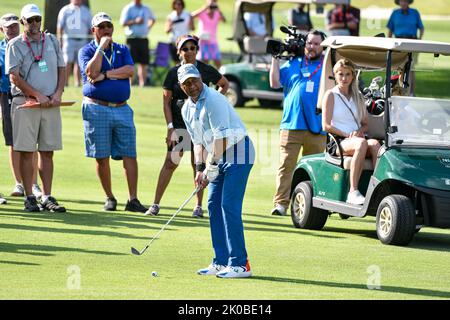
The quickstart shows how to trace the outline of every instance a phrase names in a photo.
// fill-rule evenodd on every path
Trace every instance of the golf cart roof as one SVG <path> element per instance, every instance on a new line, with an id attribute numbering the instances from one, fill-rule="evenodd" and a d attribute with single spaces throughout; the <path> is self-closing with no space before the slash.
<path id="1" fill-rule="evenodd" d="M 269 35 L 272 36 L 273 32 L 272 27 L 272 9 L 275 3 L 308 4 L 324 5 L 327 4 L 349 4 L 351 0 L 237 0 L 235 3 L 233 21 L 233 33 L 232 38 L 235 40 L 242 40 L 247 33 L 245 23 L 242 15 L 246 12 L 258 12 L 264 14 L 266 17 L 266 27 Z"/>
<path id="2" fill-rule="evenodd" d="M 333 71 L 333 60 L 335 62 L 342 58 L 350 59 L 360 69 L 385 69 L 387 61 L 387 52 L 392 50 L 392 70 L 397 70 L 402 73 L 408 60 L 409 53 L 428 53 L 435 54 L 450 55 L 450 44 L 441 42 L 419 40 L 395 38 L 371 37 L 332 36 L 322 41 L 322 46 L 326 48 L 319 90 L 318 103 L 318 108 L 321 109 L 323 96 L 325 92 L 335 86 Z"/>
<path id="3" fill-rule="evenodd" d="M 388 51 L 388 50 L 407 53 L 411 52 L 414 53 L 432 53 L 437 54 L 450 55 L 450 44 L 441 42 L 408 39 L 396 38 L 370 37 L 360 37 L 338 36 L 333 36 L 326 39 L 322 42 L 322 46 L 340 50 L 345 50 L 347 51 L 354 50 L 359 52 L 364 51 Z"/>

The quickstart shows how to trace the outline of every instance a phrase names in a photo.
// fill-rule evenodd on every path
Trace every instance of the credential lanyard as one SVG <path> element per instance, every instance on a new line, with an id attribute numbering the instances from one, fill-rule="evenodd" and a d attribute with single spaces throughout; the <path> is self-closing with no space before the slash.
<path id="1" fill-rule="evenodd" d="M 316 68 L 309 76 L 309 81 L 311 81 L 312 77 L 321 69 L 324 57 L 322 56 L 324 55 L 322 55 L 320 63 Z M 308 58 L 309 57 L 305 56 L 305 64 L 307 68 L 308 66 Z"/>
<path id="2" fill-rule="evenodd" d="M 31 46 L 31 44 L 27 37 L 26 36 L 24 32 L 23 37 L 23 38 L 27 45 L 31 51 L 34 61 L 34 62 L 38 62 L 43 59 L 44 48 L 45 44 L 45 33 L 41 33 L 42 37 L 42 43 L 41 54 L 38 56 L 36 56 Z"/>
<path id="3" fill-rule="evenodd" d="M 112 70 L 113 69 L 114 69 L 115 56 L 114 43 L 112 43 L 111 46 L 111 56 L 108 58 L 105 51 L 102 50 L 100 51 L 110 66 Z"/>

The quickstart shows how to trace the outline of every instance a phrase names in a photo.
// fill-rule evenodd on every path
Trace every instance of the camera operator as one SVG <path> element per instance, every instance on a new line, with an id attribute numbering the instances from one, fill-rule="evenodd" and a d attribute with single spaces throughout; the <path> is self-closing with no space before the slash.
<path id="1" fill-rule="evenodd" d="M 284 92 L 283 113 L 280 128 L 280 161 L 276 181 L 276 192 L 274 198 L 274 207 L 272 211 L 272 215 L 285 215 L 290 201 L 290 191 L 293 171 L 298 160 L 300 149 L 302 149 L 302 155 L 321 153 L 325 149 L 326 137 L 321 127 L 321 115 L 316 114 L 316 110 L 323 59 L 323 49 L 320 44 L 324 39 L 324 33 L 313 29 L 307 34 L 305 44 L 303 57 L 297 56 L 291 59 L 281 66 L 278 58 L 273 56 L 270 71 L 270 84 L 273 89 L 283 87 Z"/>

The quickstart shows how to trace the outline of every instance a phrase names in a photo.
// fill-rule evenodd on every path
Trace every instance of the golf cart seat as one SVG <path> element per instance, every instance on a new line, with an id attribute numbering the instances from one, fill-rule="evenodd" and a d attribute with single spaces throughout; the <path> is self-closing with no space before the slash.
<path id="1" fill-rule="evenodd" d="M 325 158 L 327 162 L 337 165 L 346 170 L 350 169 L 351 162 L 352 156 L 342 156 L 342 150 L 338 141 L 333 135 L 329 134 L 327 136 L 327 146 L 325 154 Z M 384 140 L 385 136 L 384 127 L 384 112 L 378 115 L 368 114 L 368 128 L 367 137 L 372 139 L 376 139 L 380 141 Z M 369 158 L 365 160 L 363 170 L 374 170 L 372 160 Z M 337 149 L 341 150 L 340 151 L 338 156 L 337 154 Z"/>
<path id="2" fill-rule="evenodd" d="M 244 50 L 248 55 L 248 62 L 255 63 L 271 63 L 271 56 L 266 53 L 267 41 L 268 39 L 260 37 L 254 36 L 244 36 L 243 41 Z"/>

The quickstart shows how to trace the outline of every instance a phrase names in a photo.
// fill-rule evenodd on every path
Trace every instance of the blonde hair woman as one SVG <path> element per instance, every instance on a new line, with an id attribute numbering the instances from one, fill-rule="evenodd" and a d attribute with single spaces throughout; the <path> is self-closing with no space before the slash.
<path id="1" fill-rule="evenodd" d="M 347 202 L 353 204 L 362 205 L 365 199 L 358 189 L 358 184 L 362 171 L 365 158 L 371 156 L 374 168 L 375 166 L 378 152 L 380 145 L 378 141 L 374 139 L 370 139 L 366 140 L 365 135 L 368 128 L 368 119 L 362 94 L 358 90 L 356 75 L 355 66 L 349 59 L 340 59 L 334 66 L 333 71 L 337 85 L 325 93 L 322 109 L 323 110 L 322 123 L 323 130 L 336 136 L 339 140 L 343 151 L 343 155 L 352 156 L 350 171 L 350 189 L 347 198 Z"/>

